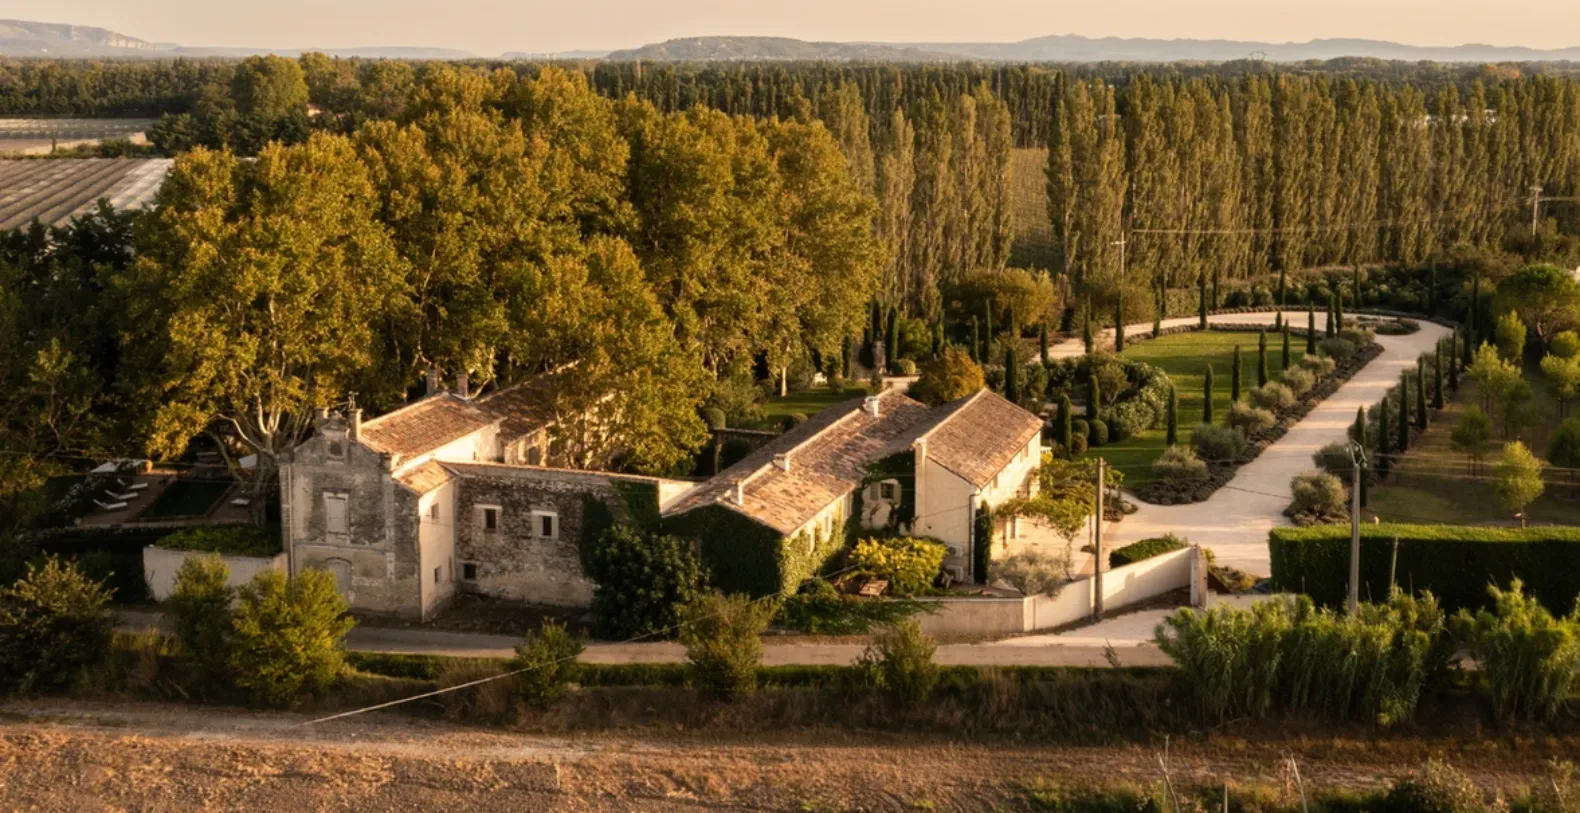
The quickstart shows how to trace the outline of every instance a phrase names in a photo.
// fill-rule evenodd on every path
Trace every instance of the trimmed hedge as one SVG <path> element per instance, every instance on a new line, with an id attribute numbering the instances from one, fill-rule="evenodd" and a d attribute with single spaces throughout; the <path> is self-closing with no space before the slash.
<path id="1" fill-rule="evenodd" d="M 178 531 L 162 538 L 156 543 L 157 547 L 171 550 L 208 552 L 221 554 L 255 556 L 272 556 L 282 551 L 281 534 L 278 528 L 266 529 L 251 525 L 213 525 L 196 527 Z"/>
<path id="2" fill-rule="evenodd" d="M 1109 554 L 1110 568 L 1116 568 L 1174 551 L 1183 549 L 1188 546 L 1184 541 L 1170 534 L 1165 536 L 1145 539 L 1114 550 Z"/>
<path id="3" fill-rule="evenodd" d="M 1383 600 L 1389 593 L 1388 579 L 1395 539 L 1399 540 L 1396 585 L 1412 593 L 1429 589 L 1448 610 L 1488 605 L 1488 584 L 1506 585 L 1513 577 L 1523 579 L 1527 591 L 1556 615 L 1568 615 L 1580 593 L 1580 528 L 1566 527 L 1505 528 L 1441 525 L 1382 524 L 1362 526 L 1360 599 Z M 1273 588 L 1304 593 L 1321 605 L 1338 606 L 1346 600 L 1349 563 L 1350 529 L 1347 524 L 1273 529 L 1269 537 Z"/>

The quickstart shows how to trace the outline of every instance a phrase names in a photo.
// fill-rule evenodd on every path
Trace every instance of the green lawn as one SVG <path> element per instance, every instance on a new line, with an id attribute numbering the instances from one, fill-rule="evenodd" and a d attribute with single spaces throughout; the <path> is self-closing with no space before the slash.
<path id="1" fill-rule="evenodd" d="M 851 387 L 841 390 L 833 390 L 823 385 L 766 401 L 761 407 L 764 420 L 768 426 L 777 426 L 784 418 L 799 412 L 809 417 L 820 411 L 840 402 L 863 396 L 868 392 L 864 387 Z"/>
<path id="2" fill-rule="evenodd" d="M 142 517 L 147 518 L 161 518 L 199 516 L 205 516 L 230 487 L 229 481 L 195 480 L 177 480 L 158 496 Z"/>
<path id="3" fill-rule="evenodd" d="M 1452 427 L 1467 406 L 1480 403 L 1474 384 L 1467 382 L 1412 447 L 1385 484 L 1371 488 L 1366 512 L 1385 521 L 1512 525 L 1517 523 L 1498 503 L 1492 478 L 1497 455 L 1503 443 L 1513 439 L 1521 440 L 1539 457 L 1545 459 L 1549 437 L 1559 422 L 1557 406 L 1538 371 L 1527 367 L 1524 373 L 1533 393 L 1534 423 L 1507 439 L 1494 412 L 1494 437 L 1479 468 L 1473 473 L 1468 458 L 1453 449 L 1450 439 Z M 1531 523 L 1580 525 L 1580 500 L 1574 496 L 1580 485 L 1571 486 L 1561 475 L 1548 473 L 1548 491 L 1526 510 Z"/>
<path id="4" fill-rule="evenodd" d="M 1127 347 L 1122 356 L 1162 368 L 1174 383 L 1179 396 L 1179 431 L 1181 444 L 1189 442 L 1192 427 L 1202 420 L 1204 378 L 1206 366 L 1210 362 L 1214 370 L 1214 417 L 1219 424 L 1225 422 L 1231 405 L 1232 363 L 1234 346 L 1242 347 L 1242 393 L 1257 385 L 1257 358 L 1258 334 L 1254 332 L 1193 331 L 1168 335 L 1159 339 L 1140 342 Z M 1124 473 L 1127 487 L 1151 481 L 1150 464 L 1162 453 L 1166 434 L 1165 424 L 1161 420 L 1155 429 L 1132 438 L 1093 450 Z M 1281 334 L 1269 331 L 1268 336 L 1268 368 L 1271 379 L 1276 380 L 1282 371 Z M 1304 355 L 1304 337 L 1291 336 L 1291 362 L 1297 365 Z"/>

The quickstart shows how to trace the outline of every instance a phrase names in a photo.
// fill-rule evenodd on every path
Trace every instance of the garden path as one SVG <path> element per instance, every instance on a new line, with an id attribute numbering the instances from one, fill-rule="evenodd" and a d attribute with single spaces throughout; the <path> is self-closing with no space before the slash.
<path id="1" fill-rule="evenodd" d="M 1171 532 L 1213 550 L 1219 563 L 1259 576 L 1271 575 L 1267 537 L 1271 528 L 1289 523 L 1282 513 L 1291 501 L 1290 480 L 1297 475 L 1314 469 L 1312 455 L 1324 445 L 1345 440 L 1359 407 L 1374 405 L 1422 353 L 1432 351 L 1449 329 L 1422 320 L 1420 332 L 1405 336 L 1377 336 L 1382 352 L 1251 463 L 1241 467 L 1231 481 L 1202 503 L 1161 507 L 1138 502 L 1138 512 L 1104 527 L 1105 546 L 1110 548 Z M 1274 324 L 1276 311 L 1211 315 L 1208 321 L 1223 324 Z M 1080 338 L 1075 338 L 1050 346 L 1050 357 L 1061 358 L 1080 356 L 1085 352 Z M 1127 326 L 1127 336 L 1150 336 L 1151 323 Z M 1284 311 L 1284 318 L 1297 326 L 1306 323 L 1306 311 Z M 1163 320 L 1163 328 L 1197 324 L 1198 317 Z M 1112 346 L 1112 330 L 1104 330 L 1096 338 L 1100 345 Z M 1325 327 L 1325 315 L 1318 315 L 1318 325 Z"/>

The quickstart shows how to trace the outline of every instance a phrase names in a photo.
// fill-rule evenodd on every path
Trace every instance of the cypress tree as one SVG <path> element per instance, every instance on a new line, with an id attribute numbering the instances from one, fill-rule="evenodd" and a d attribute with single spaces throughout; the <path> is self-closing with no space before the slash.
<path id="1" fill-rule="evenodd" d="M 1045 366 L 1050 363 L 1049 350 L 1049 339 L 1047 323 L 1045 321 L 1040 324 L 1039 331 L 1039 339 L 1040 359 Z"/>
<path id="2" fill-rule="evenodd" d="M 1012 403 L 1020 405 L 1022 398 L 1020 383 L 1020 372 L 1015 345 L 1011 344 L 1005 351 L 1004 397 Z"/>
<path id="3" fill-rule="evenodd" d="M 973 540 L 974 579 L 977 584 L 989 584 L 992 554 L 992 529 L 995 524 L 992 508 L 984 500 L 978 507 L 972 536 Z"/>
<path id="4" fill-rule="evenodd" d="M 1314 315 L 1314 304 L 1308 301 L 1308 330 L 1306 336 L 1306 355 L 1314 355 L 1316 352 L 1316 338 Z"/>
<path id="5" fill-rule="evenodd" d="M 1437 306 L 1437 290 L 1438 284 L 1437 271 L 1434 259 L 1430 265 L 1427 296 L 1428 301 L 1427 306 L 1427 316 L 1433 316 L 1436 314 Z"/>
<path id="6" fill-rule="evenodd" d="M 971 321 L 971 326 L 970 343 L 968 347 L 968 351 L 972 360 L 980 364 L 984 363 L 984 359 L 980 358 L 979 354 L 980 348 L 979 323 L 976 316 L 972 316 Z"/>
<path id="7" fill-rule="evenodd" d="M 1343 311 L 1344 301 L 1344 288 L 1340 287 L 1335 290 L 1334 305 L 1334 331 L 1335 335 L 1343 329 L 1344 323 Z"/>
<path id="8" fill-rule="evenodd" d="M 1459 341 L 1458 330 L 1456 327 L 1451 335 L 1448 362 L 1448 382 L 1450 389 L 1457 392 L 1459 388 Z"/>
<path id="9" fill-rule="evenodd" d="M 1233 351 L 1231 373 L 1231 404 L 1239 401 L 1241 396 L 1242 370 L 1242 364 L 1241 349 L 1240 345 L 1235 345 Z"/>
<path id="10" fill-rule="evenodd" d="M 1259 331 L 1258 366 L 1258 386 L 1266 386 L 1269 380 L 1269 375 L 1267 357 L 1267 339 L 1266 330 Z"/>
<path id="11" fill-rule="evenodd" d="M 1335 336 L 1335 326 L 1334 297 L 1330 296 L 1327 303 L 1327 315 L 1324 333 L 1325 338 L 1331 338 Z"/>
<path id="12" fill-rule="evenodd" d="M 1213 311 L 1221 307 L 1220 286 L 1220 270 L 1216 267 L 1214 267 L 1212 279 L 1211 302 Z"/>
<path id="13" fill-rule="evenodd" d="M 1416 426 L 1423 430 L 1427 428 L 1428 422 L 1426 393 L 1425 362 L 1424 355 L 1418 360 L 1415 391 L 1416 395 Z"/>
<path id="14" fill-rule="evenodd" d="M 1479 309 L 1479 287 L 1480 279 L 1478 274 L 1473 280 L 1471 303 L 1468 310 L 1465 323 L 1466 329 L 1466 336 L 1463 349 L 1463 364 L 1466 368 L 1473 364 L 1476 345 L 1477 313 Z"/>
<path id="15" fill-rule="evenodd" d="M 1199 329 L 1205 331 L 1208 326 L 1207 276 L 1204 271 L 1199 277 L 1198 285 L 1199 289 L 1199 305 L 1198 309 L 1199 313 Z"/>
<path id="16" fill-rule="evenodd" d="M 1087 356 L 1092 356 L 1094 349 L 1094 341 L 1091 323 L 1090 310 L 1089 308 L 1084 311 L 1084 315 L 1082 331 L 1082 336 L 1085 352 Z"/>
<path id="17" fill-rule="evenodd" d="M 985 311 L 983 345 L 981 352 L 983 363 L 991 363 L 991 349 L 996 337 L 992 311 L 990 304 L 983 306 Z"/>
<path id="18" fill-rule="evenodd" d="M 1379 477 L 1385 477 L 1391 465 L 1390 448 L 1390 441 L 1389 400 L 1385 397 L 1379 405 L 1379 432 L 1376 444 L 1376 469 L 1379 473 Z"/>
<path id="19" fill-rule="evenodd" d="M 941 356 L 945 345 L 945 331 L 942 319 L 936 322 L 935 321 L 932 342 L 932 354 L 935 358 Z"/>
<path id="20" fill-rule="evenodd" d="M 1073 406 L 1068 395 L 1060 395 L 1056 420 L 1057 437 L 1061 448 L 1066 455 L 1070 455 L 1073 433 Z"/>
<path id="21" fill-rule="evenodd" d="M 1125 327 L 1123 311 L 1123 300 L 1121 294 L 1116 300 L 1114 316 L 1115 320 L 1115 352 L 1118 353 L 1124 351 L 1125 339 Z"/>
<path id="22" fill-rule="evenodd" d="M 1434 371 L 1434 383 L 1433 408 L 1441 411 L 1445 405 L 1444 380 L 1444 358 L 1443 345 L 1439 344 L 1436 348 Z"/>
<path id="23" fill-rule="evenodd" d="M 1353 297 L 1352 302 L 1352 307 L 1357 308 L 1361 305 L 1361 293 L 1362 289 L 1361 268 L 1359 263 L 1355 263 L 1353 267 L 1351 291 Z"/>
<path id="24" fill-rule="evenodd" d="M 1086 417 L 1088 421 L 1100 419 L 1101 390 L 1100 384 L 1095 371 L 1089 372 L 1088 381 L 1088 399 Z"/>
<path id="25" fill-rule="evenodd" d="M 870 305 L 870 318 L 869 337 L 870 341 L 875 342 L 879 341 L 882 334 L 882 305 L 877 299 L 873 299 Z"/>
<path id="26" fill-rule="evenodd" d="M 840 362 L 840 377 L 849 379 L 850 371 L 852 351 L 852 346 L 854 341 L 852 337 L 847 336 L 843 344 Z"/>
<path id="27" fill-rule="evenodd" d="M 1408 371 L 1401 374 L 1400 391 L 1400 409 L 1398 417 L 1398 430 L 1397 449 L 1400 454 L 1408 451 L 1410 443 L 1410 411 L 1409 407 L 1410 397 L 1410 377 Z"/>
<path id="28" fill-rule="evenodd" d="M 1282 310 L 1287 301 L 1287 277 L 1285 268 L 1281 266 L 1279 270 L 1278 283 L 1278 308 Z"/>
<path id="29" fill-rule="evenodd" d="M 1207 424 L 1214 424 L 1213 405 L 1213 368 L 1210 362 L 1205 369 L 1204 383 L 1203 422 Z"/>
<path id="30" fill-rule="evenodd" d="M 1282 312 L 1280 308 L 1275 314 L 1274 330 L 1278 331 L 1283 329 L 1284 326 Z"/>
<path id="31" fill-rule="evenodd" d="M 1167 404 L 1166 417 L 1166 446 L 1178 445 L 1178 398 L 1176 389 L 1171 381 Z"/>
<path id="32" fill-rule="evenodd" d="M 888 311 L 887 320 L 887 329 L 885 334 L 886 346 L 886 361 L 891 369 L 895 367 L 899 359 L 898 308 L 891 305 Z"/>
<path id="33" fill-rule="evenodd" d="M 1289 327 L 1287 323 L 1282 326 L 1282 369 L 1288 369 L 1291 365 L 1291 340 Z"/>
<path id="34" fill-rule="evenodd" d="M 1161 285 L 1157 291 L 1154 317 L 1152 333 L 1152 338 L 1157 339 L 1161 334 L 1162 327 L 1161 323 L 1166 309 L 1166 294 Z"/>

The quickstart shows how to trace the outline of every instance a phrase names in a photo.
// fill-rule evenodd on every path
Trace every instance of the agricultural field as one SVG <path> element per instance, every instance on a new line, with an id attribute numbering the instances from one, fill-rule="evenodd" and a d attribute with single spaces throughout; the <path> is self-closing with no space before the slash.
<path id="1" fill-rule="evenodd" d="M 99 143 L 109 139 L 125 139 L 135 144 L 147 143 L 144 134 L 153 123 L 152 119 L 91 119 L 7 118 L 0 120 L 0 155 L 44 155 L 58 150 Z"/>
<path id="2" fill-rule="evenodd" d="M 1128 345 L 1122 356 L 1163 368 L 1175 385 L 1179 402 L 1179 440 L 1183 445 L 1190 442 L 1192 427 L 1201 421 L 1204 403 L 1203 392 L 1206 366 L 1210 363 L 1214 371 L 1215 415 L 1216 423 L 1225 423 L 1231 404 L 1232 360 L 1235 345 L 1240 345 L 1242 354 L 1242 394 L 1256 385 L 1258 333 L 1249 331 L 1191 331 Z M 1164 449 L 1167 428 L 1160 422 L 1159 426 L 1140 435 L 1093 450 L 1125 474 L 1125 485 L 1132 487 L 1152 480 L 1151 465 Z M 1276 380 L 1283 370 L 1280 335 L 1269 332 L 1268 366 L 1270 379 Z M 1296 365 L 1304 356 L 1305 343 L 1302 338 L 1291 343 L 1291 362 Z"/>
<path id="3" fill-rule="evenodd" d="M 30 159 L 0 159 L 0 227 L 0 231 L 25 227 L 36 221 L 46 225 L 60 225 L 93 209 L 100 200 L 106 200 L 117 210 L 135 209 L 149 206 L 173 163 L 167 159 L 81 158 L 48 160 Z"/>
<path id="4" fill-rule="evenodd" d="M 1480 464 L 1473 472 L 1468 456 L 1455 450 L 1450 437 L 1455 424 L 1468 406 L 1481 403 L 1475 384 L 1467 380 L 1398 464 L 1385 483 L 1371 488 L 1365 512 L 1386 522 L 1430 522 L 1483 525 L 1518 525 L 1518 521 L 1501 508 L 1494 492 L 1494 468 L 1501 445 L 1518 438 L 1537 456 L 1545 460 L 1550 437 L 1558 424 L 1558 406 L 1540 372 L 1528 366 L 1523 372 L 1532 393 L 1530 424 L 1507 439 L 1495 419 L 1493 437 Z M 1531 524 L 1580 525 L 1580 482 L 1572 483 L 1560 474 L 1548 473 L 1546 492 L 1525 511 Z"/>

